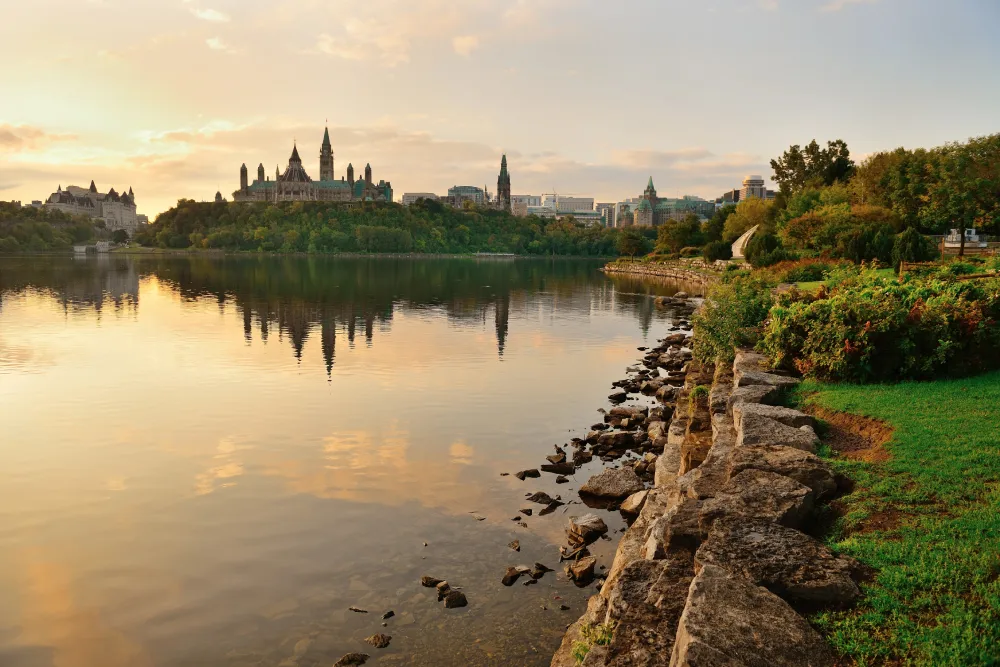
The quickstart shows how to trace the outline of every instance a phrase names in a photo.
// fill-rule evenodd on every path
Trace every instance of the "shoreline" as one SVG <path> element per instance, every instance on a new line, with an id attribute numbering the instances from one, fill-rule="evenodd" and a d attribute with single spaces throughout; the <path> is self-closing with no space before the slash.
<path id="1" fill-rule="evenodd" d="M 622 261 L 618 259 L 607 263 L 602 270 L 605 274 L 620 275 L 629 275 L 645 277 L 657 277 L 695 283 L 705 287 L 719 280 L 719 275 L 706 268 L 701 271 L 675 263 L 666 263 L 658 262 L 654 263 Z"/>
<path id="2" fill-rule="evenodd" d="M 585 442 L 595 448 L 638 426 L 630 437 L 646 464 L 653 469 L 653 486 L 611 499 L 633 521 L 618 542 L 616 553 L 598 593 L 590 598 L 586 612 L 567 629 L 550 667 L 639 667 L 723 664 L 732 655 L 752 656 L 754 664 L 833 666 L 830 644 L 801 615 L 818 609 L 847 607 L 861 595 L 857 582 L 864 574 L 858 562 L 835 554 L 806 533 L 815 526 L 813 507 L 843 492 L 839 478 L 815 452 L 818 443 L 811 415 L 776 406 L 784 390 L 797 384 L 799 380 L 771 371 L 763 355 L 741 350 L 732 364 L 705 367 L 690 358 L 691 334 L 676 336 L 668 336 L 640 363 L 655 374 L 664 369 L 673 387 L 656 391 L 658 406 L 653 409 L 625 403 L 638 387 L 630 380 L 606 420 L 615 431 L 592 432 Z M 585 551 L 588 537 L 567 568 L 569 578 L 594 563 Z M 585 526 L 598 516 L 572 517 L 566 531 L 572 547 Z M 594 486 L 597 476 L 629 476 L 625 467 L 607 468 L 583 487 Z M 657 455 L 642 454 L 642 442 Z"/>

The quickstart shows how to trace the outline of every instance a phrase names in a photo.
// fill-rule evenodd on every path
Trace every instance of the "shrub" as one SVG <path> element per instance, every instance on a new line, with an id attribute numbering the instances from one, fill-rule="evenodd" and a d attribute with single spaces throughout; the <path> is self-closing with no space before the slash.
<path id="1" fill-rule="evenodd" d="M 770 284 L 760 279 L 733 272 L 729 279 L 712 287 L 703 306 L 694 317 L 694 356 L 702 362 L 731 361 L 736 347 L 752 347 L 759 341 L 764 321 L 773 302 Z"/>
<path id="2" fill-rule="evenodd" d="M 899 267 L 902 262 L 925 262 L 936 258 L 938 253 L 933 243 L 914 228 L 908 228 L 896 236 L 892 250 L 892 261 L 894 266 Z"/>
<path id="3" fill-rule="evenodd" d="M 698 247 L 685 247 L 680 250 L 680 256 L 687 258 L 696 257 L 702 254 L 702 249 Z"/>
<path id="4" fill-rule="evenodd" d="M 795 258 L 783 248 L 780 238 L 772 234 L 756 234 L 747 245 L 745 253 L 746 259 L 754 268 L 766 267 L 784 261 Z"/>
<path id="5" fill-rule="evenodd" d="M 873 267 L 853 272 L 835 272 L 832 290 L 813 301 L 790 301 L 771 308 L 761 347 L 777 364 L 823 380 L 865 382 L 931 378 L 941 375 L 959 375 L 1000 366 L 1000 328 L 996 325 L 1000 312 L 1000 280 L 959 281 L 952 278 L 906 276 L 904 280 L 878 273 Z"/>
<path id="6" fill-rule="evenodd" d="M 842 260 L 820 259 L 814 258 L 794 261 L 784 261 L 762 270 L 761 275 L 767 276 L 771 282 L 776 284 L 783 283 L 810 282 L 824 280 L 832 270 L 844 265 Z"/>
<path id="7" fill-rule="evenodd" d="M 714 241 L 705 245 L 702 252 L 702 255 L 706 262 L 714 262 L 718 260 L 727 260 L 732 258 L 732 244 L 721 241 Z"/>

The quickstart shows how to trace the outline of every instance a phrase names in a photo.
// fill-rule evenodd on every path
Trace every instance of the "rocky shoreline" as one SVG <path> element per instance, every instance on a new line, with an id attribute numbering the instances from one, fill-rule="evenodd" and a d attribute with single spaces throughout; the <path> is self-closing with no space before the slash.
<path id="1" fill-rule="evenodd" d="M 606 273 L 616 275 L 632 275 L 646 277 L 652 276 L 693 283 L 704 287 L 718 280 L 718 276 L 710 271 L 713 271 L 706 266 L 703 272 L 684 268 L 675 264 L 632 262 L 625 262 L 615 261 L 607 264 L 602 270 Z"/>
<path id="2" fill-rule="evenodd" d="M 799 381 L 769 368 L 763 356 L 740 350 L 732 366 L 704 367 L 691 359 L 688 330 L 667 336 L 618 387 L 609 398 L 617 404 L 584 440 L 574 441 L 573 463 L 595 456 L 617 464 L 592 477 L 579 491 L 586 505 L 615 509 L 634 519 L 622 538 L 598 594 L 590 599 L 586 613 L 569 627 L 551 663 L 552 667 L 802 666 L 832 666 L 835 662 L 826 642 L 801 615 L 812 610 L 850 606 L 861 594 L 857 582 L 865 573 L 856 561 L 837 555 L 807 533 L 814 506 L 837 495 L 845 484 L 815 452 L 818 443 L 812 416 L 776 405 L 783 390 Z M 568 576 L 582 586 L 593 580 L 595 560 L 585 547 L 608 532 L 604 523 L 595 513 L 571 518 L 566 531 L 569 545 L 561 550 Z M 659 306 L 676 309 L 681 322 L 695 305 L 683 298 L 658 299 Z M 624 404 L 634 393 L 655 394 L 659 404 L 653 407 Z"/>

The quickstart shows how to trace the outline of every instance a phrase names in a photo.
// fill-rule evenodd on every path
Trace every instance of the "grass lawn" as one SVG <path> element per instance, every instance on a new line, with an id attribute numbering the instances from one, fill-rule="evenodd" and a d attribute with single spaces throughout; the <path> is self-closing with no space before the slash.
<path id="1" fill-rule="evenodd" d="M 835 457 L 837 469 L 855 480 L 855 491 L 840 500 L 845 512 L 827 539 L 832 547 L 876 569 L 875 577 L 863 587 L 865 595 L 857 607 L 848 611 L 820 613 L 811 618 L 849 665 L 1000 665 L 1000 409 L 1000 372 L 973 378 L 886 386 L 804 384 L 801 398 L 832 410 L 869 416 L 888 422 L 895 430 L 885 449 L 888 456 L 868 457 L 872 462 Z"/>

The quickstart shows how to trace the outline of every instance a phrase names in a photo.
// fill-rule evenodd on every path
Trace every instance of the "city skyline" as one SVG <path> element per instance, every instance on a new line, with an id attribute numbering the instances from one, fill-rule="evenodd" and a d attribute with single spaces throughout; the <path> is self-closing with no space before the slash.
<path id="1" fill-rule="evenodd" d="M 41 200 L 58 185 L 131 184 L 151 218 L 183 197 L 199 200 L 232 191 L 233 165 L 285 160 L 291 143 L 313 147 L 327 118 L 337 163 L 377 164 L 396 192 L 444 192 L 454 184 L 492 184 L 500 154 L 508 155 L 515 193 L 580 193 L 608 202 L 636 196 L 651 175 L 665 196 L 717 197 L 751 173 L 771 174 L 767 162 L 792 144 L 843 138 L 856 158 L 902 145 L 927 147 L 993 132 L 1000 101 L 999 46 L 988 31 L 1000 21 L 1000 7 L 985 0 L 939 3 L 923 0 L 722 0 L 700 3 L 630 1 L 623 9 L 588 1 L 550 0 L 504 4 L 490 0 L 454 6 L 441 0 L 377 0 L 369 3 L 206 0 L 166 0 L 137 7 L 122 0 L 46 1 L 8 7 L 0 31 L 0 83 L 8 93 L 0 99 L 0 199 Z M 39 14 L 73 13 L 73 21 L 38 21 Z M 687 26 L 660 39 L 665 26 Z"/>

